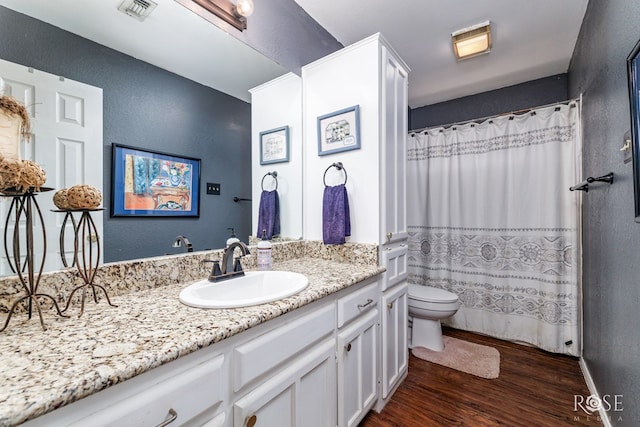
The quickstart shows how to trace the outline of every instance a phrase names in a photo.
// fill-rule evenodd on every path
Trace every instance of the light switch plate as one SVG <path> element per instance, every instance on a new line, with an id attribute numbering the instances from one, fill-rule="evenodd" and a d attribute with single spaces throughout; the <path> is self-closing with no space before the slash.
<path id="1" fill-rule="evenodd" d="M 216 195 L 220 195 L 220 184 L 218 183 L 206 183 L 206 190 L 207 194 Z"/>

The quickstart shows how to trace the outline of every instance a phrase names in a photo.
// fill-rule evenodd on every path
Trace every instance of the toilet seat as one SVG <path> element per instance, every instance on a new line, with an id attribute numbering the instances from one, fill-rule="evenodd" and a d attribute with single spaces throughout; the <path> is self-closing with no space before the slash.
<path id="1" fill-rule="evenodd" d="M 453 303 L 458 301 L 458 296 L 451 292 L 441 289 L 413 284 L 409 284 L 408 299 L 413 300 L 426 302 L 445 303 Z"/>

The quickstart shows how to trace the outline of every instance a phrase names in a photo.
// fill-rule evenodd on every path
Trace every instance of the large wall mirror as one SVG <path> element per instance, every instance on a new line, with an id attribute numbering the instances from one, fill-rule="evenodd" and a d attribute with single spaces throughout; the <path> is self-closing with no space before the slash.
<path id="1" fill-rule="evenodd" d="M 174 0 L 155 0 L 159 4 L 142 23 L 118 10 L 123 0 L 103 0 L 87 5 L 85 0 L 0 0 L 0 59 L 60 76 L 103 89 L 103 130 L 102 151 L 104 208 L 103 245 L 103 263 L 179 253 L 185 249 L 172 247 L 177 235 L 187 236 L 195 251 L 223 247 L 232 226 L 243 241 L 256 233 L 252 228 L 252 204 L 233 201 L 251 197 L 253 188 L 260 185 L 251 174 L 252 163 L 260 160 L 251 159 L 251 110 L 249 90 L 286 73 L 284 68 L 223 31 Z M 113 143 L 201 159 L 200 214 L 198 218 L 123 218 L 110 216 L 111 149 Z M 206 195 L 206 182 L 219 184 L 220 195 Z M 298 205 L 302 215 L 302 194 L 289 194 L 289 203 Z M 54 245 L 57 241 L 57 230 L 47 230 Z M 291 230 L 291 237 L 302 236 L 301 230 Z M 53 176 L 49 186 L 57 187 Z"/>

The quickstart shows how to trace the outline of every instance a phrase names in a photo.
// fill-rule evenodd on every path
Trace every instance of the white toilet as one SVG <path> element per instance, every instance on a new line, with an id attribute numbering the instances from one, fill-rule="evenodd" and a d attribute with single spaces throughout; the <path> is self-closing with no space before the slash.
<path id="1" fill-rule="evenodd" d="M 412 318 L 412 331 L 411 335 L 410 348 L 419 347 L 424 347 L 436 351 L 442 351 L 444 348 L 440 321 L 454 315 L 460 307 L 460 303 L 457 295 L 451 292 L 441 289 L 413 284 L 409 284 L 408 307 L 409 316 Z"/>

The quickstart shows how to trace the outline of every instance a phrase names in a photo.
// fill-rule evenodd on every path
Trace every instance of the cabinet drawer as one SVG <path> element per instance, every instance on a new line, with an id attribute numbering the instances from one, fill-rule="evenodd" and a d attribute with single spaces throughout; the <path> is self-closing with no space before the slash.
<path id="1" fill-rule="evenodd" d="M 407 265 L 407 260 L 408 248 L 404 243 L 399 246 L 386 248 L 381 248 L 380 257 L 382 265 L 386 267 L 386 271 L 383 275 L 383 279 L 381 289 L 383 291 L 405 280 L 408 276 Z"/>
<path id="2" fill-rule="evenodd" d="M 83 426 L 87 425 L 96 426 L 155 426 L 168 419 L 173 415 L 177 425 L 182 425 L 194 419 L 210 419 L 214 425 L 212 417 L 219 411 L 218 407 L 223 402 L 225 393 L 224 388 L 223 367 L 224 355 L 220 355 L 215 358 L 178 373 L 159 382 L 146 390 L 136 394 L 130 395 L 116 403 L 108 405 L 71 425 Z"/>
<path id="3" fill-rule="evenodd" d="M 334 304 L 330 304 L 290 323 L 285 324 L 254 339 L 247 343 L 237 346 L 233 351 L 233 387 L 236 392 L 252 381 L 321 339 L 334 331 L 336 314 Z"/>
<path id="4" fill-rule="evenodd" d="M 341 327 L 369 309 L 377 306 L 379 296 L 378 281 L 375 282 L 338 300 L 338 327 Z"/>

